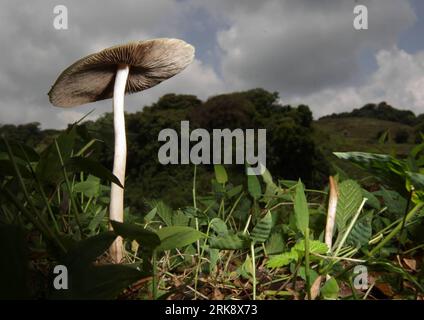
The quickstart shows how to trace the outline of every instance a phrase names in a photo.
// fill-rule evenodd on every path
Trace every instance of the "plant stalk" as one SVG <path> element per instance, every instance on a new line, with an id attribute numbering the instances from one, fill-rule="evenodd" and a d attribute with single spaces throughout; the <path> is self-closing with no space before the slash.
<path id="1" fill-rule="evenodd" d="M 125 124 L 124 101 L 125 90 L 129 72 L 129 65 L 119 65 L 117 69 L 114 86 L 113 106 L 114 118 L 114 129 L 115 143 L 114 152 L 113 173 L 119 180 L 122 186 L 124 186 L 125 180 L 126 161 L 127 149 Z M 114 221 L 123 222 L 124 212 L 124 189 L 112 182 L 111 187 L 111 193 L 109 218 Z M 122 262 L 123 254 L 123 238 L 118 236 L 110 248 L 111 259 L 116 263 Z"/>

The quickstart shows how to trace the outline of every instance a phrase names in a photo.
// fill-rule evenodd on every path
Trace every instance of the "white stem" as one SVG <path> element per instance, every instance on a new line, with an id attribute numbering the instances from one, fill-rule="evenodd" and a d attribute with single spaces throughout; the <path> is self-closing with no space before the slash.
<path id="1" fill-rule="evenodd" d="M 119 65 L 117 69 L 114 86 L 113 106 L 114 118 L 114 129 L 115 143 L 113 169 L 113 173 L 119 180 L 123 187 L 125 182 L 126 159 L 127 149 L 124 110 L 124 98 L 126 85 L 129 73 L 129 65 Z M 117 185 L 112 183 L 111 187 L 110 212 L 109 216 L 111 220 L 123 222 L 124 204 L 124 189 Z M 118 237 L 111 248 L 112 259 L 117 263 L 122 260 L 122 238 Z"/>
<path id="2" fill-rule="evenodd" d="M 328 251 L 330 252 L 332 248 L 332 241 L 335 222 L 336 216 L 338 197 L 338 190 L 337 183 L 334 178 L 331 176 L 330 177 L 329 199 L 328 208 L 326 225 L 325 234 L 325 242 L 328 247 Z"/>

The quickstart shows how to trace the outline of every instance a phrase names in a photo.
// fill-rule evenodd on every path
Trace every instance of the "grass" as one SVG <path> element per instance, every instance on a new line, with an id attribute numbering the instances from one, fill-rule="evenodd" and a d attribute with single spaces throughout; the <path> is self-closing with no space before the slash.
<path id="1" fill-rule="evenodd" d="M 424 203 L 422 166 L 423 156 L 419 153 L 405 161 L 400 156 L 393 166 L 374 158 L 380 177 L 365 166 L 375 178 L 381 178 L 388 172 L 392 178 L 384 187 L 400 199 L 410 194 L 412 203 L 398 213 L 396 204 L 381 191 L 381 184 L 375 184 L 375 190 L 366 190 L 363 184 L 341 175 L 335 178 L 339 187 L 334 248 L 328 248 L 323 239 L 328 208 L 328 186 L 320 190 L 310 190 L 300 181 L 278 181 L 267 171 L 261 176 L 245 176 L 241 184 L 235 183 L 224 167 L 216 164 L 208 192 L 198 192 L 198 183 L 201 178 L 197 167 L 193 168 L 192 195 L 181 208 L 173 209 L 160 200 L 148 202 L 146 212 L 133 212 L 127 208 L 126 223 L 112 223 L 114 231 L 109 231 L 107 218 L 99 214 L 107 210 L 110 181 L 114 178 L 106 168 L 89 166 L 91 144 L 74 151 L 67 147 L 75 138 L 72 128 L 56 139 L 40 156 L 35 150 L 32 159 L 19 153 L 20 149 L 4 140 L 5 150 L 0 171 L 4 179 L 0 183 L 0 228 L 13 236 L 0 243 L 0 252 L 10 252 L 10 245 L 18 235 L 12 234 L 17 226 L 28 235 L 21 240 L 27 245 L 31 269 L 27 271 L 34 277 L 40 276 L 35 266 L 41 267 L 43 275 L 49 275 L 55 264 L 62 263 L 72 271 L 71 290 L 57 293 L 49 284 L 50 277 L 44 277 L 45 281 L 35 292 L 44 297 L 90 299 L 120 298 L 133 299 L 333 299 L 376 299 L 382 294 L 377 289 L 382 281 L 400 298 L 420 300 L 423 296 L 423 278 L 419 260 L 423 253 L 422 244 L 413 241 L 415 226 L 422 224 Z M 330 120 L 318 121 L 317 139 L 324 139 L 326 130 L 333 132 L 328 148 L 336 148 L 333 144 L 348 139 L 352 146 L 360 141 L 379 147 L 378 143 L 366 138 L 364 132 L 367 123 L 361 118 L 362 130 L 357 119 L 343 119 L 354 127 L 355 137 L 340 133 L 341 128 Z M 126 246 L 126 264 L 110 264 L 107 249 L 117 236 L 123 236 Z M 367 291 L 352 288 L 353 268 L 359 264 L 366 266 L 374 279 Z M 0 262 L 5 271 L 0 277 L 23 277 L 12 267 L 24 262 L 5 259 Z M 58 177 L 38 173 L 44 168 L 59 168 Z M 415 171 L 415 181 L 407 177 L 408 171 Z M 0 297 L 9 293 L 0 286 Z M 84 156 L 78 162 L 73 161 L 74 155 Z M 415 263 L 415 270 L 405 265 L 405 258 L 411 266 Z M 395 281 L 385 280 L 388 273 Z M 377 126 L 388 125 L 385 120 Z M 315 287 L 317 279 L 323 282 Z M 79 162 L 81 167 L 70 166 Z"/>

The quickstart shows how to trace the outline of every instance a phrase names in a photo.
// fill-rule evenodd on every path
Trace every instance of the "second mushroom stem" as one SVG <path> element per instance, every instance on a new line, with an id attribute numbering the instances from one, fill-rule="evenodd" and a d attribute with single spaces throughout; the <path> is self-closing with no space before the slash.
<path id="1" fill-rule="evenodd" d="M 117 69 L 114 86 L 113 106 L 114 120 L 114 131 L 115 143 L 114 152 L 113 173 L 119 180 L 122 186 L 124 186 L 125 181 L 126 159 L 127 151 L 124 108 L 124 100 L 126 85 L 129 73 L 129 65 L 119 65 Z M 114 221 L 123 222 L 124 210 L 124 189 L 112 182 L 111 188 L 110 207 L 109 218 Z M 123 255 L 123 241 L 121 237 L 118 237 L 112 245 L 110 250 L 111 256 L 115 263 L 121 262 Z"/>

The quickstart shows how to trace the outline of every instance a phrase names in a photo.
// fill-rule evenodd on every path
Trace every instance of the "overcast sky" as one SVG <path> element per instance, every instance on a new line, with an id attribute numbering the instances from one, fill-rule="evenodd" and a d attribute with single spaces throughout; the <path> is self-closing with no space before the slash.
<path id="1" fill-rule="evenodd" d="M 261 87 L 270 91 L 278 91 L 283 104 L 308 104 L 316 117 L 335 112 L 347 111 L 369 102 L 386 101 L 397 108 L 413 110 L 417 114 L 424 112 L 424 1 L 420 0 L 180 0 L 142 0 L 96 1 L 34 0 L 28 1 L 0 0 L 0 42 L 2 46 L 0 64 L 0 124 L 13 123 L 40 122 L 43 128 L 62 128 L 94 108 L 93 118 L 113 109 L 109 100 L 71 109 L 60 109 L 49 104 L 47 93 L 61 71 L 80 58 L 107 47 L 133 40 L 142 40 L 160 37 L 177 37 L 190 43 L 196 47 L 196 58 L 193 64 L 179 75 L 153 88 L 126 98 L 126 110 L 131 112 L 139 110 L 167 92 L 195 94 L 203 100 L 214 94 Z M 353 7 L 358 4 L 367 5 L 369 12 L 369 30 L 356 31 L 353 27 Z M 53 26 L 54 15 L 53 8 L 57 5 L 64 5 L 68 8 L 69 30 L 56 30 Z"/>

